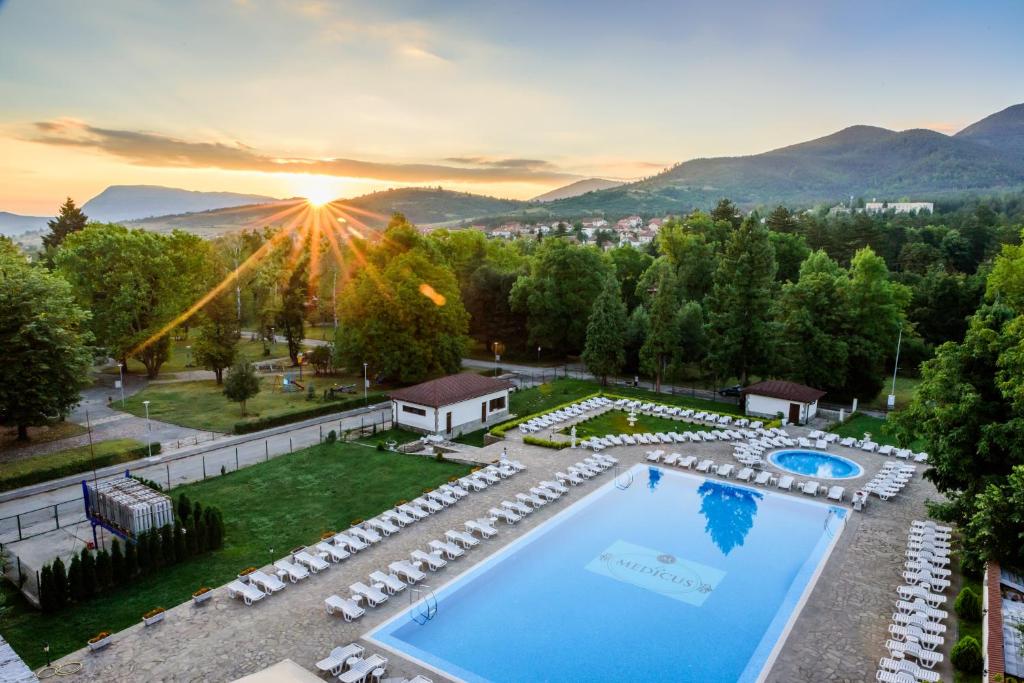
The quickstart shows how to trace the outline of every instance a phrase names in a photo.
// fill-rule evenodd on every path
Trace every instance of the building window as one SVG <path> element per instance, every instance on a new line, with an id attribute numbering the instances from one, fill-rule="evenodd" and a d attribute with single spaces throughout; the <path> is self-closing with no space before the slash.
<path id="1" fill-rule="evenodd" d="M 505 409 L 506 405 L 506 398 L 502 396 L 490 400 L 489 405 L 489 411 L 492 412 Z"/>
<path id="2" fill-rule="evenodd" d="M 407 405 L 402 405 L 402 412 L 409 413 L 420 416 L 425 416 L 427 412 L 423 409 Z"/>

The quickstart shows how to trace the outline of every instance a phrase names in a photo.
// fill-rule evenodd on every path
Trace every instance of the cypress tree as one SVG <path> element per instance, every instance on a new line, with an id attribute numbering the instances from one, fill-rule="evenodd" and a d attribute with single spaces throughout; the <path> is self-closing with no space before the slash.
<path id="1" fill-rule="evenodd" d="M 137 537 L 136 550 L 139 572 L 144 575 L 148 573 L 152 566 L 151 552 L 150 531 L 145 531 Z"/>
<path id="2" fill-rule="evenodd" d="M 68 601 L 68 580 L 65 565 L 59 557 L 53 563 L 53 602 L 55 611 L 59 610 L 64 608 Z"/>
<path id="3" fill-rule="evenodd" d="M 191 502 L 185 493 L 180 493 L 177 504 L 177 513 L 179 518 L 184 522 L 189 516 L 191 512 Z"/>
<path id="4" fill-rule="evenodd" d="M 218 532 L 217 534 L 216 512 L 214 508 L 207 507 L 205 511 L 204 516 L 204 521 L 206 528 L 206 546 L 208 550 L 214 550 L 218 548 L 217 540 Z"/>
<path id="5" fill-rule="evenodd" d="M 97 578 L 95 556 L 89 548 L 83 548 L 80 555 L 80 564 L 82 579 L 82 596 L 84 600 L 93 597 L 97 591 Z"/>
<path id="6" fill-rule="evenodd" d="M 137 543 L 127 542 L 125 546 L 124 569 L 124 574 L 125 584 L 130 583 L 139 571 L 138 552 Z"/>
<path id="7" fill-rule="evenodd" d="M 114 538 L 111 543 L 110 559 L 111 571 L 111 582 L 113 586 L 124 586 L 127 582 L 127 573 L 125 559 L 121 549 L 121 545 L 118 538 Z"/>
<path id="8" fill-rule="evenodd" d="M 607 376 L 617 373 L 625 363 L 625 335 L 627 327 L 627 316 L 626 307 L 621 295 L 619 282 L 612 274 L 605 278 L 602 291 L 594 301 L 588 322 L 586 340 L 582 358 L 589 371 L 600 379 L 602 385 L 607 385 Z"/>
<path id="9" fill-rule="evenodd" d="M 199 552 L 198 545 L 198 541 L 194 517 L 190 516 L 185 523 L 185 537 L 187 553 L 189 557 L 195 556 Z"/>
<path id="10" fill-rule="evenodd" d="M 109 588 L 112 583 L 112 564 L 110 554 L 104 549 L 96 553 L 96 584 L 97 592 L 101 592 Z"/>
<path id="11" fill-rule="evenodd" d="M 175 564 L 178 560 L 175 552 L 173 532 L 173 527 L 170 525 L 164 525 L 160 530 L 160 545 L 161 545 L 164 564 L 169 566 Z"/>
<path id="12" fill-rule="evenodd" d="M 173 538 L 174 554 L 176 562 L 181 562 L 189 557 L 185 535 L 183 528 L 180 522 L 176 521 L 173 530 Z"/>
<path id="13" fill-rule="evenodd" d="M 38 592 L 39 601 L 41 610 L 45 613 L 51 613 L 56 610 L 53 580 L 53 571 L 50 564 L 45 564 L 41 571 Z"/>
<path id="14" fill-rule="evenodd" d="M 166 564 L 163 549 L 161 532 L 154 528 L 149 531 L 149 542 L 150 560 L 152 569 L 159 569 Z"/>
<path id="15" fill-rule="evenodd" d="M 84 594 L 80 557 L 77 554 L 72 556 L 67 575 L 68 587 L 69 601 L 79 602 L 83 600 Z"/>
<path id="16" fill-rule="evenodd" d="M 197 521 L 203 518 L 203 507 L 199 501 L 195 501 L 192 514 L 196 519 Z"/>
<path id="17" fill-rule="evenodd" d="M 196 548 L 197 554 L 201 554 L 207 550 L 207 542 L 208 538 L 206 526 L 204 518 L 200 515 L 195 515 L 195 530 Z"/>

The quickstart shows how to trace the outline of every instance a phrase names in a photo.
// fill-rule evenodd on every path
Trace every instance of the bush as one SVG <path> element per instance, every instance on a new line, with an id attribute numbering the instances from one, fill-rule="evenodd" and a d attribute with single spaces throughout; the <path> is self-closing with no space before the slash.
<path id="1" fill-rule="evenodd" d="M 84 592 L 80 559 L 78 555 L 73 555 L 67 572 L 68 594 L 70 601 L 77 602 L 83 600 Z"/>
<path id="2" fill-rule="evenodd" d="M 951 652 L 951 661 L 955 668 L 965 673 L 977 674 L 982 672 L 983 664 L 983 657 L 980 644 L 977 639 L 969 635 L 965 635 L 955 644 Z"/>
<path id="3" fill-rule="evenodd" d="M 110 559 L 111 563 L 111 577 L 112 585 L 116 587 L 125 585 L 128 581 L 126 565 L 124 554 L 122 553 L 121 546 L 119 539 L 114 538 L 111 543 Z"/>
<path id="4" fill-rule="evenodd" d="M 82 598 L 86 599 L 90 598 L 97 593 L 97 582 L 95 558 L 91 550 L 87 548 L 83 548 L 80 555 L 80 565 L 82 580 Z"/>
<path id="5" fill-rule="evenodd" d="M 177 505 L 177 513 L 179 518 L 183 521 L 187 520 L 191 512 L 191 502 L 185 493 L 181 493 L 178 498 Z"/>
<path id="6" fill-rule="evenodd" d="M 184 528 L 187 552 L 190 557 L 196 555 L 198 552 L 198 540 L 196 530 L 194 517 L 189 516 L 185 523 L 185 530 Z"/>
<path id="7" fill-rule="evenodd" d="M 335 443 L 337 440 L 337 432 L 333 429 L 328 432 L 326 439 L 326 443 L 331 444 Z"/>
<path id="8" fill-rule="evenodd" d="M 98 592 L 102 592 L 112 585 L 112 564 L 111 555 L 104 549 L 96 553 L 96 584 Z"/>
<path id="9" fill-rule="evenodd" d="M 954 607 L 956 612 L 962 619 L 973 622 L 977 622 L 981 620 L 982 603 L 981 598 L 973 588 L 967 586 L 962 589 L 955 600 Z"/>
<path id="10" fill-rule="evenodd" d="M 59 610 L 66 606 L 68 599 L 68 579 L 65 566 L 61 559 L 57 558 L 53 563 L 53 574 L 54 606 L 55 610 Z"/>
<path id="11" fill-rule="evenodd" d="M 547 440 L 527 435 L 523 437 L 523 443 L 554 449 L 563 449 L 570 446 L 569 442 Z"/>
<path id="12" fill-rule="evenodd" d="M 361 407 L 364 405 L 362 397 L 345 399 L 324 404 L 275 416 L 270 416 L 235 423 L 233 430 L 235 434 L 245 434 L 291 423 L 302 420 Z M 370 404 L 385 397 L 384 393 L 378 392 L 367 395 Z"/>
<path id="13" fill-rule="evenodd" d="M 376 445 L 376 450 L 379 451 L 385 451 L 386 449 L 383 442 L 378 442 Z"/>
<path id="14" fill-rule="evenodd" d="M 173 528 L 173 538 L 174 554 L 177 562 L 182 562 L 190 556 L 188 550 L 184 530 L 179 521 L 176 521 Z"/>
<path id="15" fill-rule="evenodd" d="M 149 532 L 145 532 L 137 536 L 135 546 L 138 570 L 142 574 L 148 573 L 152 565 L 151 556 L 151 546 L 149 540 L 150 536 Z"/>
<path id="16" fill-rule="evenodd" d="M 139 571 L 138 554 L 137 544 L 130 543 L 126 543 L 124 564 L 125 568 L 124 574 L 126 583 L 130 582 L 136 576 Z"/>
<path id="17" fill-rule="evenodd" d="M 47 563 L 41 570 L 39 584 L 38 588 L 40 608 L 44 613 L 51 613 L 56 610 L 55 597 L 55 592 L 52 567 Z"/>
<path id="18" fill-rule="evenodd" d="M 173 529 L 172 525 L 164 525 L 159 531 L 161 549 L 165 564 L 170 565 L 185 558 L 178 557 L 175 552 Z"/>

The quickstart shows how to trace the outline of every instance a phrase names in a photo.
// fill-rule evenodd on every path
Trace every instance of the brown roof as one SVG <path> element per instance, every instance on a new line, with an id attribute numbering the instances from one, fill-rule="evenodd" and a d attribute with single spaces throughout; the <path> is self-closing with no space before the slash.
<path id="1" fill-rule="evenodd" d="M 391 398 L 419 405 L 434 407 L 449 405 L 480 396 L 512 388 L 511 382 L 496 379 L 469 372 L 464 372 L 429 381 L 394 391 L 389 394 Z"/>
<path id="2" fill-rule="evenodd" d="M 766 380 L 749 386 L 742 390 L 742 394 L 751 394 L 804 403 L 812 403 L 824 396 L 826 392 L 804 385 L 783 380 Z"/>
<path id="3" fill-rule="evenodd" d="M 984 616 L 987 620 L 988 634 L 986 663 L 989 675 L 1005 673 L 1005 657 L 1003 637 L 1003 620 L 1001 610 L 1002 599 L 1001 590 L 1001 573 L 999 563 L 991 562 L 986 566 L 987 578 L 987 592 L 988 611 Z"/>

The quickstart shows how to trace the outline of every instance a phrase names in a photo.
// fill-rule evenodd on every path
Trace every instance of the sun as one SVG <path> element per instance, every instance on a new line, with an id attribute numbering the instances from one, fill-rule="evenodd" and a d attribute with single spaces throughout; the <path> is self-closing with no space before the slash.
<path id="1" fill-rule="evenodd" d="M 332 201 L 336 198 L 331 188 L 325 187 L 309 187 L 304 190 L 303 195 L 308 203 L 312 206 L 318 208 Z"/>

